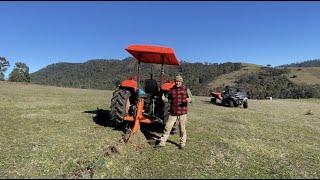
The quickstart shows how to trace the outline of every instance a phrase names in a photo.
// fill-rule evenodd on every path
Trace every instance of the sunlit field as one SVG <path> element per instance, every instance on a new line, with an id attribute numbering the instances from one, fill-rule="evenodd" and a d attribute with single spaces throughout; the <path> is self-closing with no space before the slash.
<path id="1" fill-rule="evenodd" d="M 188 137 L 186 149 L 182 150 L 178 149 L 179 134 L 171 135 L 165 148 L 154 149 L 152 144 L 143 133 L 139 133 L 127 143 L 122 142 L 123 131 L 115 130 L 109 123 L 110 100 L 112 96 L 112 91 L 76 89 L 45 86 L 17 83 L 0 82 L 0 178 L 7 178 L 320 178 L 320 99 L 299 99 L 249 100 L 249 109 L 237 108 L 231 108 L 210 104 L 210 97 L 194 97 L 194 102 L 190 105 L 187 128 Z M 156 137 L 161 136 L 160 132 L 150 132 Z M 104 111 L 97 117 L 97 107 Z"/>

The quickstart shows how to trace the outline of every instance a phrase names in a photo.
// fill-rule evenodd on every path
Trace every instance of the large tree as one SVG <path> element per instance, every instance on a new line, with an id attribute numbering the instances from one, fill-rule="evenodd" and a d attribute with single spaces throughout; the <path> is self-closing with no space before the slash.
<path id="1" fill-rule="evenodd" d="M 0 57 L 0 81 L 3 81 L 4 79 L 4 73 L 7 69 L 9 65 L 10 67 L 9 61 L 7 61 L 5 57 Z"/>
<path id="2" fill-rule="evenodd" d="M 29 73 L 29 67 L 24 63 L 20 62 L 16 62 L 15 65 L 15 66 L 13 70 L 10 74 L 9 77 L 9 81 L 18 82 L 30 82 L 31 80 Z"/>

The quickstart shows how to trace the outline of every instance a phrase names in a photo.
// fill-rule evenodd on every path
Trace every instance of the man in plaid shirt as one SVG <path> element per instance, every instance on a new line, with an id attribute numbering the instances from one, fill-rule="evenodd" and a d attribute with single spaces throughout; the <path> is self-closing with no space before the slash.
<path id="1" fill-rule="evenodd" d="M 177 75 L 175 79 L 175 85 L 171 90 L 170 88 L 168 99 L 170 102 L 170 114 L 165 126 L 165 129 L 163 135 L 161 136 L 159 144 L 155 146 L 157 148 L 164 147 L 166 142 L 169 137 L 172 128 L 176 121 L 179 125 L 180 135 L 180 144 L 179 148 L 182 149 L 185 147 L 186 143 L 187 134 L 186 133 L 187 111 L 188 111 L 187 105 L 192 102 L 192 95 L 189 89 L 184 85 L 182 85 L 183 79 L 181 75 Z"/>

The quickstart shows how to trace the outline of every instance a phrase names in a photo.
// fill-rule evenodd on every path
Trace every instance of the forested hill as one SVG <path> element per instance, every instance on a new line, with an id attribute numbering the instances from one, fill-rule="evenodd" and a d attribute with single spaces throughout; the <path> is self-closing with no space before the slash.
<path id="1" fill-rule="evenodd" d="M 320 67 L 308 67 L 312 64 L 315 66 L 318 61 L 307 61 L 300 63 L 300 67 L 291 67 L 287 66 L 277 67 L 254 65 L 255 64 L 233 63 L 229 62 L 220 64 L 216 63 L 191 63 L 182 61 L 180 67 L 167 65 L 164 66 L 164 74 L 172 80 L 177 73 L 182 74 L 186 83 L 194 95 L 208 96 L 213 91 L 221 91 L 226 85 L 244 88 L 247 92 L 250 98 L 263 99 L 269 96 L 276 98 L 320 98 Z M 52 64 L 36 72 L 31 74 L 32 83 L 65 87 L 100 89 L 114 90 L 123 80 L 136 74 L 137 70 L 137 61 L 132 58 L 127 58 L 122 60 L 112 59 L 101 59 L 91 60 L 84 63 L 62 63 Z M 141 79 L 145 79 L 150 77 L 151 67 L 153 72 L 153 78 L 159 80 L 160 72 L 160 65 L 148 64 L 141 64 Z"/>
<path id="2" fill-rule="evenodd" d="M 131 76 L 135 75 L 137 67 L 137 61 L 132 58 L 127 58 L 122 60 L 112 59 L 107 60 L 103 59 L 91 60 L 84 63 L 60 63 L 52 64 L 36 72 L 31 74 L 32 82 L 38 84 L 66 87 L 102 89 L 106 89 L 113 90 L 123 80 Z M 241 63 L 233 63 L 229 62 L 220 64 L 200 63 L 190 63 L 183 61 L 181 63 L 181 68 L 175 66 L 165 65 L 165 73 L 169 78 L 173 78 L 178 73 L 183 75 L 186 83 L 192 91 L 194 95 L 208 95 L 210 88 L 208 85 L 213 79 L 223 74 L 227 74 L 238 70 L 243 67 Z M 151 65 L 155 80 L 159 78 L 161 65 L 142 64 L 141 71 L 145 77 L 150 77 Z"/>
<path id="3" fill-rule="evenodd" d="M 118 60 L 91 60 L 84 63 L 60 63 L 52 64 L 36 72 L 31 74 L 32 82 L 38 84 L 51 85 L 56 86 L 69 87 L 82 88 L 105 89 L 112 89 L 116 83 L 119 79 L 123 78 L 122 76 L 126 73 L 131 76 L 132 72 L 132 65 L 131 61 L 127 60 L 120 61 Z"/>
<path id="4" fill-rule="evenodd" d="M 320 59 L 315 59 L 313 60 L 309 60 L 297 63 L 293 63 L 279 66 L 282 67 L 320 67 Z"/>

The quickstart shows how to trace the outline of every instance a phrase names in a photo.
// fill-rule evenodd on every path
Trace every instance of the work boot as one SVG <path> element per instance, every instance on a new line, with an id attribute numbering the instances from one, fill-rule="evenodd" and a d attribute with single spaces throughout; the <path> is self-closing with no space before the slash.
<path id="1" fill-rule="evenodd" d="M 161 144 L 161 141 L 157 141 L 159 142 L 155 144 L 157 145 L 154 146 L 154 148 L 161 148 L 165 146 L 162 142 Z"/>

